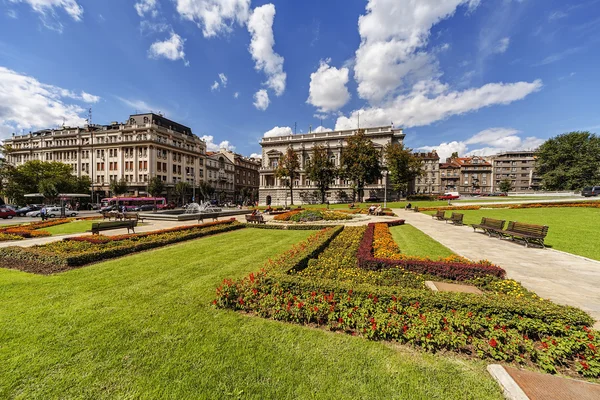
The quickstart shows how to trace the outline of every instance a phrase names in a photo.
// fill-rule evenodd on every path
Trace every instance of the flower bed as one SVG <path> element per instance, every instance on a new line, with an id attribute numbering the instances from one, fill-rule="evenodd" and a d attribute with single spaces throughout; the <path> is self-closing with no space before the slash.
<path id="1" fill-rule="evenodd" d="M 572 203 L 565 202 L 563 203 L 559 202 L 537 203 L 511 204 L 489 204 L 465 206 L 451 206 L 429 207 L 419 207 L 419 211 L 433 211 L 442 210 L 446 211 L 469 210 L 478 210 L 484 208 L 499 208 L 516 209 L 539 208 L 551 208 L 570 207 L 593 208 L 600 208 L 600 201 L 596 202 L 570 202 Z"/>
<path id="2" fill-rule="evenodd" d="M 216 306 L 253 313 L 262 317 L 295 323 L 316 325 L 374 340 L 390 340 L 417 346 L 429 351 L 449 350 L 482 358 L 537 366 L 549 372 L 579 373 L 589 377 L 600 377 L 599 333 L 587 328 L 593 321 L 587 314 L 576 308 L 557 305 L 539 298 L 519 297 L 518 284 L 491 276 L 479 278 L 481 285 L 488 286 L 494 290 L 481 296 L 463 293 L 438 293 L 406 285 L 407 280 L 399 279 L 399 286 L 389 280 L 376 282 L 377 274 L 386 274 L 388 270 L 377 271 L 357 269 L 356 253 L 365 227 L 348 227 L 336 236 L 333 231 L 323 230 L 266 265 L 265 269 L 238 281 L 226 280 L 217 290 L 217 297 L 213 302 Z M 329 247 L 318 253 L 329 240 Z"/>
<path id="3" fill-rule="evenodd" d="M 180 227 L 145 233 L 113 236 L 83 236 L 27 248 L 17 247 L 0 248 L 0 267 L 19 269 L 23 271 L 46 274 L 60 272 L 91 263 L 163 246 L 187 240 L 243 228 L 244 225 L 232 220 L 221 221 L 198 225 Z"/>
<path id="4" fill-rule="evenodd" d="M 376 224 L 372 223 L 368 225 L 359 247 L 357 255 L 359 267 L 369 270 L 377 270 L 400 267 L 408 271 L 436 276 L 447 279 L 461 281 L 468 280 L 489 275 L 495 276 L 501 278 L 505 277 L 505 270 L 493 265 L 487 261 L 480 261 L 475 263 L 461 259 L 456 260 L 452 259 L 445 261 L 437 261 L 412 257 L 397 257 L 397 259 L 384 258 L 380 258 L 373 255 L 373 249 Z M 386 239 L 380 237 L 378 243 L 380 246 L 385 246 L 385 249 L 379 248 L 379 252 L 390 256 L 389 244 L 383 243 Z M 387 230 L 387 225 L 382 223 L 385 227 Z M 384 229 L 382 227 L 379 232 Z"/>
<path id="5" fill-rule="evenodd" d="M 64 219 L 59 219 L 35 222 L 27 224 L 18 224 L 5 226 L 0 228 L 0 241 L 11 240 L 19 240 L 13 237 L 28 238 L 51 236 L 50 232 L 41 229 L 70 222 L 73 219 Z"/>
<path id="6" fill-rule="evenodd" d="M 334 221 L 351 220 L 352 216 L 345 213 L 335 211 L 321 210 L 294 210 L 289 212 L 275 216 L 274 219 L 278 221 L 306 222 L 323 221 Z"/>

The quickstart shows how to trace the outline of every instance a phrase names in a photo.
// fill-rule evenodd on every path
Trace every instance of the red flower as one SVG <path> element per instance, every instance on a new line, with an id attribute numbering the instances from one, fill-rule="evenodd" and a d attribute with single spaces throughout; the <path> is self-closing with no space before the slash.
<path id="1" fill-rule="evenodd" d="M 589 365 L 585 362 L 584 361 L 580 362 L 580 363 L 584 370 L 589 370 Z"/>
<path id="2" fill-rule="evenodd" d="M 426 336 L 427 339 L 431 339 L 432 335 L 431 333 L 428 333 Z"/>
<path id="3" fill-rule="evenodd" d="M 239 303 L 239 304 L 243 305 L 244 303 L 244 302 L 243 298 L 240 297 L 238 301 Z"/>
<path id="4" fill-rule="evenodd" d="M 590 343 L 589 345 L 588 343 L 588 347 L 593 351 L 596 352 L 596 347 L 595 345 Z"/>
<path id="5" fill-rule="evenodd" d="M 496 348 L 498 344 L 496 340 L 493 338 L 489 341 L 489 345 L 494 348 Z"/>

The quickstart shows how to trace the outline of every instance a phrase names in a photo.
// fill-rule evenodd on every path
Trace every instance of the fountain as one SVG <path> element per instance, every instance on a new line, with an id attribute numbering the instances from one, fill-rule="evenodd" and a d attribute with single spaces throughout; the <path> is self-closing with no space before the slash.
<path id="1" fill-rule="evenodd" d="M 196 203 L 192 203 L 188 205 L 186 209 L 184 214 L 190 214 L 209 213 L 213 213 L 222 212 L 221 208 L 215 207 L 209 202 L 203 202 L 200 204 Z"/>

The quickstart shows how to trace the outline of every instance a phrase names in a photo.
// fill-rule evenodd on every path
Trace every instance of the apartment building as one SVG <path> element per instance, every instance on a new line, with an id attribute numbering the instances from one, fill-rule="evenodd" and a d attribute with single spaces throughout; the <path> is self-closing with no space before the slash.
<path id="1" fill-rule="evenodd" d="M 206 152 L 206 181 L 211 185 L 214 190 L 213 199 L 222 203 L 234 201 L 234 187 L 235 165 L 226 155 L 220 152 Z"/>
<path id="2" fill-rule="evenodd" d="M 453 192 L 459 192 L 461 174 L 460 171 L 461 168 L 459 164 L 452 161 L 452 159 L 447 159 L 446 162 L 440 164 L 439 168 L 440 172 L 440 193 Z"/>
<path id="3" fill-rule="evenodd" d="M 492 157 L 493 169 L 494 179 L 493 177 L 494 190 L 499 191 L 500 184 L 503 180 L 510 179 L 512 186 L 512 192 L 526 192 L 539 190 L 541 186 L 541 178 L 535 173 L 536 151 L 510 151 L 498 154 Z"/>
<path id="4" fill-rule="evenodd" d="M 415 179 L 412 189 L 410 191 L 416 194 L 440 194 L 440 184 L 441 186 L 440 175 L 441 170 L 439 162 L 440 158 L 434 150 L 433 152 L 423 153 L 414 153 L 414 156 L 422 161 L 423 169 L 423 175 Z"/>
<path id="5" fill-rule="evenodd" d="M 488 194 L 492 192 L 492 185 L 493 179 L 492 168 L 492 164 L 482 157 L 476 156 L 471 157 L 455 158 L 450 160 L 451 163 L 454 163 L 459 166 L 459 170 L 460 178 L 458 188 L 459 193 L 464 194 Z"/>
<path id="6" fill-rule="evenodd" d="M 235 170 L 234 189 L 234 199 L 237 204 L 245 201 L 249 201 L 253 202 L 258 200 L 259 178 L 259 171 L 261 164 L 261 160 L 247 157 L 221 148 L 220 153 L 227 157 L 234 165 Z"/>
<path id="7" fill-rule="evenodd" d="M 304 170 L 315 146 L 321 145 L 327 148 L 331 160 L 339 167 L 342 153 L 349 137 L 357 133 L 357 130 L 342 130 L 336 131 L 301 134 L 273 137 L 265 137 L 261 140 L 262 154 L 262 164 L 260 169 L 259 202 L 264 205 L 283 205 L 290 204 L 289 191 L 283 180 L 276 178 L 275 173 L 279 159 L 286 151 L 289 146 L 298 153 L 301 167 L 298 178 L 294 183 L 294 204 L 315 202 L 319 200 L 317 188 L 308 178 Z M 401 129 L 396 129 L 390 126 L 363 129 L 365 134 L 373 143 L 375 147 L 383 153 L 384 146 L 390 143 L 402 143 L 405 135 Z M 352 198 L 352 182 L 338 177 L 331 186 L 326 199 L 331 202 L 345 201 Z M 386 185 L 383 176 L 377 183 L 365 186 L 364 197 L 376 197 L 383 200 Z M 385 166 L 385 161 L 382 156 L 381 163 Z M 390 195 L 390 187 L 388 183 L 387 187 Z"/>
<path id="8" fill-rule="evenodd" d="M 206 143 L 192 133 L 190 128 L 166 118 L 160 114 L 146 113 L 130 115 L 127 121 L 122 123 L 113 122 L 107 125 L 92 125 L 81 127 L 69 127 L 65 126 L 55 129 L 47 129 L 22 135 L 15 135 L 4 141 L 4 145 L 11 148 L 11 152 L 7 155 L 7 161 L 14 165 L 20 165 L 30 160 L 57 161 L 70 165 L 75 176 L 89 176 L 92 183 L 91 190 L 94 194 L 94 201 L 110 196 L 109 185 L 111 180 L 125 179 L 129 186 L 129 195 L 146 195 L 148 182 L 155 175 L 163 180 L 167 189 L 166 194 L 178 181 L 199 182 L 204 179 L 204 163 Z"/>

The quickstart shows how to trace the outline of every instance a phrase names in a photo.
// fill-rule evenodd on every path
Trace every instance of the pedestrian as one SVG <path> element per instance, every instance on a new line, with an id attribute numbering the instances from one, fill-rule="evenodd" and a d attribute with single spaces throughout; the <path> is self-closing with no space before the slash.
<path id="1" fill-rule="evenodd" d="M 79 211 L 80 205 L 80 203 L 78 202 L 76 202 L 75 207 L 75 211 Z"/>
<path id="2" fill-rule="evenodd" d="M 46 220 L 47 210 L 45 204 L 40 211 L 40 215 L 43 222 L 44 221 Z"/>

